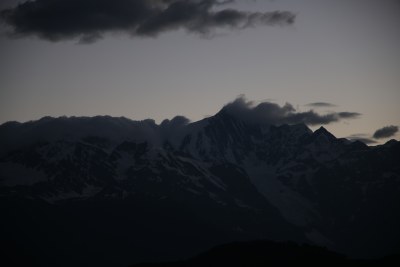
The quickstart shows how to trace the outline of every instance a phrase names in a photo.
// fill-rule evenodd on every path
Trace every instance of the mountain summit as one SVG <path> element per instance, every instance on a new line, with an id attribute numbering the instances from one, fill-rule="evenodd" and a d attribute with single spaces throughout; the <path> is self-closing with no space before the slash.
<path id="1" fill-rule="evenodd" d="M 137 121 L 106 116 L 46 118 L 26 123 L 7 123 L 0 126 L 0 160 L 1 236 L 35 258 L 43 266 L 66 266 L 75 265 L 122 266 L 145 261 L 176 260 L 188 257 L 215 245 L 234 241 L 262 239 L 285 240 L 320 245 L 353 257 L 377 257 L 396 252 L 400 238 L 400 193 L 400 143 L 394 140 L 385 145 L 373 147 L 359 145 L 335 137 L 323 127 L 313 132 L 304 124 L 288 125 L 275 125 L 240 119 L 223 109 L 214 116 L 192 123 L 183 117 L 166 120 L 158 126 L 153 120 Z"/>

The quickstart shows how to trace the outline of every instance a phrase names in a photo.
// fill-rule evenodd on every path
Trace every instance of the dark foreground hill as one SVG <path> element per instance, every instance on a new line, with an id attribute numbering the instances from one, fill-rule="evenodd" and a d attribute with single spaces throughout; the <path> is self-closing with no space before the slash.
<path id="1" fill-rule="evenodd" d="M 152 267 L 163 266 L 167 267 L 216 266 L 304 266 L 302 265 L 311 266 L 397 266 L 400 262 L 400 255 L 393 255 L 382 258 L 365 260 L 355 259 L 350 259 L 341 254 L 335 253 L 325 248 L 305 244 L 301 245 L 291 242 L 277 242 L 262 240 L 257 241 L 243 242 L 237 242 L 215 247 L 199 255 L 186 260 L 172 262 L 148 263 L 135 264 L 131 267 Z"/>
<path id="2" fill-rule="evenodd" d="M 133 121 L 124 118 L 100 117 L 44 118 L 38 121 L 23 123 L 10 122 L 0 126 L 0 234 L 2 243 L 15 247 L 17 252 L 35 260 L 41 266 L 126 266 L 140 262 L 174 261 L 188 258 L 217 245 L 238 241 L 263 239 L 313 244 L 326 247 L 354 258 L 378 258 L 398 252 L 400 247 L 400 143 L 394 140 L 380 146 L 369 147 L 362 143 L 337 138 L 323 128 L 313 132 L 304 125 L 273 125 L 247 122 L 233 116 L 224 109 L 216 115 L 198 122 L 190 123 L 180 117 L 156 125 L 153 120 Z"/>

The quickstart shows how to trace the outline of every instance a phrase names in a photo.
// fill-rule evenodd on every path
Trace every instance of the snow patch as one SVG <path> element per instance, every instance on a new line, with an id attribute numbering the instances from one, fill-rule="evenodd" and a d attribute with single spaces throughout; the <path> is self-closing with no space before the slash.
<path id="1" fill-rule="evenodd" d="M 212 199 L 217 203 L 223 206 L 226 206 L 227 204 L 219 199 L 219 197 L 215 194 L 211 192 L 208 192 L 210 198 Z"/>
<path id="2" fill-rule="evenodd" d="M 238 199 L 234 198 L 236 199 L 234 200 L 237 206 L 243 208 L 245 208 L 255 210 L 253 207 L 247 205 L 242 201 Z"/>
<path id="3" fill-rule="evenodd" d="M 9 162 L 4 163 L 0 163 L 0 186 L 12 187 L 20 185 L 27 186 L 33 185 L 37 183 L 47 181 L 48 179 L 47 175 L 43 172 L 35 169 L 24 166 L 25 165 Z"/>
<path id="4" fill-rule="evenodd" d="M 201 195 L 201 193 L 200 192 L 189 187 L 186 189 L 186 190 L 196 195 Z"/>
<path id="5" fill-rule="evenodd" d="M 251 160 L 246 162 L 244 166 L 246 171 L 250 178 L 251 182 L 255 185 L 258 190 L 271 204 L 277 208 L 286 220 L 298 226 L 305 226 L 309 224 L 319 217 L 311 202 L 310 202 L 299 194 L 283 184 L 276 178 L 276 171 L 274 167 L 270 167 L 262 164 L 253 164 Z"/>
<path id="6" fill-rule="evenodd" d="M 94 196 L 102 190 L 102 189 L 103 188 L 92 185 L 86 185 L 83 189 L 81 193 L 75 191 L 63 192 L 59 192 L 46 197 L 42 197 L 42 199 L 50 203 L 54 203 L 58 201 L 64 200 L 75 199 L 86 199 Z"/>

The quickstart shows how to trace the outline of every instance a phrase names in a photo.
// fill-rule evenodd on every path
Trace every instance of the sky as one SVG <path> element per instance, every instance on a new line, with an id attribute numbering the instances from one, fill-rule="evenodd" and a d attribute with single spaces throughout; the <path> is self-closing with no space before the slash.
<path id="1" fill-rule="evenodd" d="M 246 0 L 240 1 L 188 0 L 192 6 L 183 0 L 120 0 L 116 1 L 96 0 L 51 0 L 33 0 L 36 9 L 28 9 L 18 6 L 18 0 L 2 0 L 0 4 L 1 13 L 0 40 L 0 122 L 36 120 L 44 116 L 91 116 L 100 115 L 123 116 L 134 120 L 155 119 L 157 123 L 180 114 L 196 121 L 215 114 L 225 105 L 239 100 L 250 110 L 262 102 L 275 104 L 284 109 L 288 102 L 289 112 L 303 114 L 334 115 L 334 121 L 308 124 L 313 130 L 322 125 L 338 137 L 348 137 L 381 143 L 393 138 L 399 139 L 400 113 L 400 30 L 400 0 Z M 75 13 L 69 13 L 64 4 L 70 2 Z M 94 12 L 100 10 L 103 2 L 107 12 Z M 96 1 L 96 8 L 90 5 Z"/>

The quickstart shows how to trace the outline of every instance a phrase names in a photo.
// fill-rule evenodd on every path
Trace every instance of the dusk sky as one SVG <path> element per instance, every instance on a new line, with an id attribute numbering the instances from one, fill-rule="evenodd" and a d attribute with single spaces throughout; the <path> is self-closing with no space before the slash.
<path id="1" fill-rule="evenodd" d="M 44 116 L 88 116 L 101 115 L 122 116 L 136 120 L 151 118 L 159 123 L 164 119 L 170 119 L 177 115 L 183 115 L 194 121 L 215 114 L 225 105 L 243 94 L 256 105 L 264 100 L 284 106 L 287 101 L 300 113 L 312 109 L 319 114 L 349 112 L 362 115 L 341 118 L 324 126 L 336 136 L 373 139 L 380 144 L 392 138 L 399 139 L 400 113 L 400 0 L 292 0 L 238 1 L 194 0 L 189 2 L 194 6 L 202 4 L 201 10 L 183 7 L 184 16 L 177 11 L 178 19 L 171 24 L 171 16 L 157 17 L 152 12 L 169 8 L 176 3 L 186 1 L 147 0 L 133 1 L 129 0 L 109 1 L 105 6 L 115 6 L 105 19 L 100 16 L 93 16 L 90 22 L 82 18 L 92 14 L 91 4 L 94 0 L 69 0 L 82 8 L 79 14 L 67 14 L 62 18 L 48 14 L 57 14 L 57 1 L 61 5 L 68 0 L 37 0 L 29 3 L 37 9 L 24 9 L 17 0 L 1 0 L 0 69 L 0 122 L 36 120 Z M 47 14 L 43 21 L 37 20 L 38 14 Z M 130 11 L 130 2 L 139 9 Z M 100 3 L 92 13 L 102 9 Z M 195 17 L 201 12 L 201 21 Z M 321 126 L 313 124 L 312 129 Z"/>

